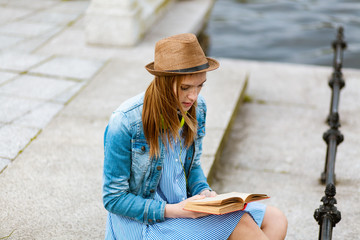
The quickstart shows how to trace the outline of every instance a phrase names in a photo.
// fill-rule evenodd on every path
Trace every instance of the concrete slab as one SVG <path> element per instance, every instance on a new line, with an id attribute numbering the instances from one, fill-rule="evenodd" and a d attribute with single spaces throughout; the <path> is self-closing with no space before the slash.
<path id="1" fill-rule="evenodd" d="M 0 96 L 0 122 L 8 124 L 19 118 L 36 108 L 43 103 L 42 101 L 25 99 L 18 98 L 14 97 Z"/>
<path id="2" fill-rule="evenodd" d="M 342 127 L 339 129 L 344 136 L 344 140 L 338 147 L 335 171 L 337 176 L 337 180 L 339 185 L 347 185 L 353 181 L 357 181 L 357 184 L 353 184 L 354 191 L 360 191 L 360 177 L 358 173 L 360 166 L 359 156 L 360 152 L 358 148 L 353 146 L 358 146 L 360 132 L 359 128 L 360 122 L 360 112 L 357 110 L 349 112 L 344 112 L 340 113 Z M 340 110 L 342 106 L 341 104 Z M 344 95 L 345 98 L 345 92 Z"/>
<path id="3" fill-rule="evenodd" d="M 66 91 L 61 94 L 56 96 L 53 100 L 55 102 L 59 102 L 65 104 L 71 100 L 86 84 L 88 82 L 76 82 L 74 86 L 71 87 Z"/>
<path id="4" fill-rule="evenodd" d="M 57 1 L 51 0 L 32 1 L 22 0 L 2 0 L 4 6 L 9 7 L 17 8 L 21 9 L 25 9 L 40 10 L 45 9 L 49 7 L 57 5 L 58 3 Z"/>
<path id="5" fill-rule="evenodd" d="M 26 54 L 26 53 L 31 54 L 36 50 L 42 46 L 53 37 L 61 31 L 63 27 L 59 26 L 57 26 L 38 36 L 34 37 L 26 38 L 22 41 L 17 44 L 13 45 L 9 48 L 4 50 L 4 52 L 13 52 L 17 53 Z M 47 55 L 51 56 L 48 54 L 47 54 Z"/>
<path id="6" fill-rule="evenodd" d="M 33 12 L 31 11 L 33 10 L 14 8 L 8 7 L 4 7 L 0 6 L 0 24 L 2 25 L 8 22 L 15 21 L 13 20 L 19 19 Z"/>
<path id="7" fill-rule="evenodd" d="M 290 173 L 307 177 L 315 176 L 316 178 L 320 177 L 319 169 L 323 166 L 323 162 L 325 158 L 326 145 L 322 138 L 322 134 L 327 128 L 323 120 L 323 112 L 319 109 L 300 108 L 293 106 L 286 106 L 267 104 L 244 104 L 241 108 L 236 121 L 233 126 L 229 141 L 232 146 L 224 150 L 225 159 L 229 158 L 229 169 L 250 169 L 258 171 L 275 172 L 281 174 Z M 284 139 L 291 139 L 291 141 L 284 141 Z M 309 162 L 311 162 L 311 168 L 309 168 Z M 318 122 L 313 121 L 318 118 Z"/>
<path id="8" fill-rule="evenodd" d="M 9 159 L 1 158 L 0 159 L 0 174 L 11 162 Z"/>
<path id="9" fill-rule="evenodd" d="M 340 114 L 340 118 L 344 120 L 345 121 L 346 119 L 353 122 L 353 118 L 349 117 L 345 119 L 342 115 L 351 112 L 356 112 L 360 110 L 360 106 L 358 103 L 357 105 L 358 93 L 359 95 L 358 89 L 360 89 L 360 82 L 358 74 L 358 70 L 352 69 L 347 69 L 344 73 L 345 87 L 341 90 L 340 103 L 340 108 L 339 106 Z M 329 102 L 330 100 L 330 95 L 329 97 Z M 330 102 L 329 104 L 329 109 L 330 107 Z"/>
<path id="10" fill-rule="evenodd" d="M 38 55 L 34 54 L 28 54 L 9 52 L 7 52 L 0 55 L 0 69 L 7 70 L 11 70 L 20 72 L 24 72 L 29 70 L 32 67 L 42 62 L 48 58 L 47 56 Z"/>
<path id="11" fill-rule="evenodd" d="M 207 175 L 208 177 L 209 172 L 210 172 L 213 165 L 213 156 L 209 155 L 203 154 L 201 158 L 201 166 L 206 177 Z M 212 179 L 207 179 L 210 180 Z M 210 182 L 209 184 L 211 184 Z"/>
<path id="12" fill-rule="evenodd" d="M 89 5 L 89 1 L 85 1 L 64 1 L 58 2 L 58 4 L 52 8 L 51 7 L 51 11 L 61 12 L 66 13 L 76 13 L 74 14 L 80 13 L 84 13 L 86 9 L 87 9 Z"/>
<path id="13" fill-rule="evenodd" d="M 31 22 L 41 22 L 54 24 L 62 26 L 66 25 L 70 23 L 79 17 L 79 13 L 68 13 L 52 11 L 38 12 L 29 17 L 25 19 Z"/>
<path id="14" fill-rule="evenodd" d="M 65 112 L 70 114 L 69 117 L 74 116 L 81 118 L 97 119 L 100 115 L 107 122 L 112 112 L 124 101 L 131 96 L 134 96 L 144 91 L 152 79 L 151 75 L 147 73 L 141 61 L 130 61 L 114 60 L 107 63 L 99 74 L 98 73 L 80 93 L 88 97 L 77 97 L 71 102 L 72 108 L 72 112 L 67 111 Z"/>
<path id="15" fill-rule="evenodd" d="M 331 68 L 325 67 L 310 67 L 305 65 L 283 64 L 268 62 L 257 62 L 248 61 L 247 63 L 243 62 L 244 63 L 239 62 L 239 66 L 248 71 L 251 79 L 251 84 L 249 84 L 249 94 L 257 97 L 257 100 L 274 103 L 281 102 L 292 104 L 308 106 L 316 106 L 329 104 L 329 99 L 324 96 L 330 96 L 330 88 L 323 86 L 327 86 L 328 78 L 331 73 Z M 261 65 L 262 72 L 255 72 L 255 69 L 259 69 Z M 293 86 L 292 88 L 288 89 L 288 86 Z M 276 79 L 279 81 L 274 81 L 271 79 Z M 267 81 L 262 79 L 270 79 Z"/>
<path id="16" fill-rule="evenodd" d="M 217 154 L 219 146 L 223 138 L 224 130 L 225 129 L 213 129 L 206 127 L 206 136 L 204 137 L 203 144 L 203 152 L 202 154 L 208 158 L 210 163 L 211 166 L 214 160 L 214 156 Z M 206 176 L 208 173 L 209 172 L 206 172 Z"/>
<path id="17" fill-rule="evenodd" d="M 67 90 L 75 85 L 76 83 L 71 81 L 65 80 L 61 80 L 50 78 L 24 75 L 6 84 L 0 88 L 0 93 L 5 94 L 9 96 L 14 96 L 42 100 L 50 100 L 61 94 Z"/>
<path id="18" fill-rule="evenodd" d="M 38 133 L 38 129 L 21 127 L 13 125 L 3 125 L 0 129 L 0 146 L 6 146 L 5 148 L 3 147 L 0 148 L 0 157 L 2 158 L 13 159 L 19 154 L 20 150 L 21 152 Z"/>
<path id="19" fill-rule="evenodd" d="M 17 76 L 18 76 L 17 74 L 6 72 L 1 72 L 0 70 L 0 86 L 6 82 L 16 77 Z"/>
<path id="20" fill-rule="evenodd" d="M 24 39 L 23 37 L 19 37 L 7 36 L 2 35 L 1 37 L 0 35 L 0 51 L 4 50 L 9 47 L 13 45 L 15 45 Z"/>
<path id="21" fill-rule="evenodd" d="M 101 178 L 96 177 L 101 166 L 100 156 L 93 153 L 91 157 L 86 156 L 93 148 L 85 146 L 74 145 L 74 146 L 66 149 L 66 154 L 61 156 L 56 154 L 56 150 L 64 147 L 57 144 L 50 148 L 42 141 L 36 141 L 38 145 L 37 151 L 41 151 L 42 155 L 34 154 L 28 155 L 32 160 L 28 162 L 28 158 L 22 158 L 22 154 L 3 172 L 1 177 L 5 176 L 8 180 L 2 189 L 2 196 L 8 200 L 7 210 L 0 213 L 1 222 L 7 224 L 2 226 L 0 233 L 4 236 L 15 229 L 12 238 L 17 239 L 27 239 L 31 238 L 40 239 L 71 239 L 79 237 L 90 239 L 90 238 L 101 239 L 104 235 L 104 221 L 104 211 L 101 202 L 101 188 L 97 188 L 94 193 L 92 187 L 101 185 Z M 15 217 L 10 217 L 19 206 L 24 205 L 29 204 L 26 209 L 20 207 L 17 212 L 21 218 Z M 21 185 L 17 178 L 21 177 L 24 182 Z M 22 198 L 15 197 L 21 192 Z M 39 214 L 35 219 L 33 213 Z M 79 231 L 79 226 L 81 226 L 81 234 Z M 78 188 L 80 182 L 82 187 Z M 85 181 L 88 184 L 82 185 Z M 78 168 L 79 164 L 83 167 Z M 18 189 L 14 192 L 12 189 Z"/>
<path id="22" fill-rule="evenodd" d="M 71 57 L 56 57 L 34 68 L 29 72 L 51 76 L 55 76 L 64 77 L 75 79 L 81 81 L 89 79 L 102 67 L 104 63 L 103 61 L 87 59 L 78 59 Z"/>
<path id="23" fill-rule="evenodd" d="M 8 52 L 17 53 L 17 52 L 22 54 L 26 53 L 29 54 L 33 53 L 33 51 L 37 49 L 41 46 L 46 42 L 47 42 L 49 38 L 47 37 L 42 36 L 38 37 L 32 38 L 27 38 L 17 44 L 13 45 L 10 47 L 4 50 L 3 52 Z"/>
<path id="24" fill-rule="evenodd" d="M 68 55 L 81 58 L 85 58 L 105 60 L 112 58 L 133 59 L 139 59 L 139 55 L 143 59 L 148 63 L 153 61 L 153 56 L 154 52 L 153 48 L 145 47 L 140 46 L 135 48 L 121 48 L 106 47 L 94 46 L 85 44 L 86 42 L 85 30 L 75 26 L 72 26 L 65 31 L 61 32 L 56 38 L 52 39 L 45 45 L 41 48 L 35 52 L 40 54 L 63 55 Z"/>
<path id="25" fill-rule="evenodd" d="M 0 26 L 0 33 L 14 36 L 23 37 L 35 37 L 45 33 L 53 28 L 54 26 L 53 24 L 41 23 L 32 23 L 24 21 L 22 22 L 18 21 L 20 22 L 13 22 Z"/>
<path id="26" fill-rule="evenodd" d="M 46 102 L 41 104 L 40 104 L 35 108 L 25 114 L 22 114 L 21 117 L 17 118 L 14 122 L 15 125 L 21 126 L 30 127 L 38 129 L 44 129 L 45 127 L 53 118 L 63 107 L 65 105 L 57 103 Z"/>
<path id="27" fill-rule="evenodd" d="M 81 15 L 76 21 L 77 22 L 73 23 L 72 27 L 75 28 L 80 29 L 84 29 L 85 27 L 86 22 L 85 21 L 85 15 Z"/>
<path id="28" fill-rule="evenodd" d="M 238 65 L 242 63 L 235 60 L 219 59 L 221 65 L 220 68 L 208 74 L 208 79 L 205 84 L 201 94 L 205 97 L 207 102 L 208 108 L 208 116 L 210 116 L 207 121 L 207 128 L 214 129 L 219 129 L 224 131 L 227 127 L 230 120 L 236 108 L 237 104 L 240 94 L 244 87 L 246 78 L 246 71 L 240 70 Z M 214 97 L 214 94 L 219 95 Z M 221 113 L 218 112 L 221 108 Z M 223 94 L 224 91 L 227 94 Z"/>

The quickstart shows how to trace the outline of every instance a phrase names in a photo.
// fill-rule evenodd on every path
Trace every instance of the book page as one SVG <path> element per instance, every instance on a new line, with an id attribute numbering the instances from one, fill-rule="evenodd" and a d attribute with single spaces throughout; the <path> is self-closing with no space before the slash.
<path id="1" fill-rule="evenodd" d="M 189 202 L 189 204 L 196 205 L 220 205 L 229 203 L 234 202 L 248 202 L 260 200 L 264 199 L 269 198 L 266 194 L 243 193 L 235 192 L 229 192 L 231 193 L 220 194 L 214 197 L 209 197 L 202 199 Z"/>
<path id="2" fill-rule="evenodd" d="M 208 197 L 203 199 L 197 200 L 192 201 L 192 204 L 206 204 L 210 205 L 214 204 L 215 205 L 219 205 L 225 202 L 235 202 L 233 201 L 242 202 L 244 198 L 245 199 L 252 194 L 247 193 L 229 192 L 231 193 L 220 194 L 214 197 Z"/>

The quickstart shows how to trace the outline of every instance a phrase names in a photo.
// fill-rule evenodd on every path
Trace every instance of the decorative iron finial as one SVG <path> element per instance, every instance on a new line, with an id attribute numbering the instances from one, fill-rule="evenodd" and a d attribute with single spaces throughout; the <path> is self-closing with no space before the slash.
<path id="1" fill-rule="evenodd" d="M 328 217 L 331 221 L 333 228 L 341 219 L 341 212 L 337 210 L 338 209 L 334 206 L 337 202 L 334 196 L 336 195 L 336 188 L 334 184 L 330 183 L 326 186 L 325 192 L 325 196 L 320 200 L 324 203 L 319 208 L 315 210 L 314 215 L 315 220 L 321 225 L 324 218 L 324 217 Z"/>

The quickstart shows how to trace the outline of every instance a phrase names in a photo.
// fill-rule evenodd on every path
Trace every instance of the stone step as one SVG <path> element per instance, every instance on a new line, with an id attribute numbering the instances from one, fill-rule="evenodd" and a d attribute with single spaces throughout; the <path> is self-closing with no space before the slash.
<path id="1" fill-rule="evenodd" d="M 215 72 L 208 73 L 207 80 L 201 94 L 204 96 L 207 103 L 208 113 L 207 111 L 206 134 L 204 138 L 202 160 L 202 167 L 206 176 L 210 177 L 213 164 L 218 160 L 221 154 L 222 150 L 226 143 L 227 138 L 237 112 L 244 98 L 248 82 L 248 75 L 244 69 L 239 68 L 240 64 L 237 60 L 223 59 L 219 59 L 221 65 L 219 69 L 214 71 Z"/>

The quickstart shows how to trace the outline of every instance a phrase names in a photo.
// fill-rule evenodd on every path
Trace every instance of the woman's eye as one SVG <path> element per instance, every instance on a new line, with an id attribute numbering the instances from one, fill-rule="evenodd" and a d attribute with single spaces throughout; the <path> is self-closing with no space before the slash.
<path id="1" fill-rule="evenodd" d="M 186 86 L 187 87 L 181 86 L 181 90 L 183 90 L 184 91 L 190 89 L 188 88 L 190 87 Z"/>

